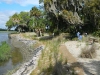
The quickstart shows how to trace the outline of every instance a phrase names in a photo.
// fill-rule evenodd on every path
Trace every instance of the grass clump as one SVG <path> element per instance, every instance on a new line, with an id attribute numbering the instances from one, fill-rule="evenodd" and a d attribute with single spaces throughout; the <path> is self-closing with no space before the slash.
<path id="1" fill-rule="evenodd" d="M 54 39 L 46 41 L 40 41 L 43 42 L 46 46 L 44 50 L 43 50 L 39 60 L 38 63 L 37 68 L 29 75 L 67 75 L 67 74 L 71 75 L 75 75 L 74 71 L 71 69 L 72 72 L 67 72 L 66 69 L 69 69 L 64 65 L 67 65 L 67 59 L 66 61 L 65 56 L 64 58 L 59 50 L 59 47 L 62 42 L 61 38 L 54 38 Z"/>
<path id="2" fill-rule="evenodd" d="M 89 47 L 90 46 L 87 46 L 83 48 L 82 47 L 82 51 L 80 57 L 85 58 L 95 58 L 96 56 L 96 46 L 97 45 L 93 44 Z"/>
<path id="3" fill-rule="evenodd" d="M 8 60 L 11 56 L 10 51 L 11 50 L 9 45 L 5 42 L 5 41 L 1 43 L 0 48 L 0 61 L 4 61 Z"/>
<path id="4" fill-rule="evenodd" d="M 27 39 L 38 40 L 38 39 L 35 33 L 28 33 L 30 34 L 26 33 L 21 33 L 21 37 L 22 36 Z"/>

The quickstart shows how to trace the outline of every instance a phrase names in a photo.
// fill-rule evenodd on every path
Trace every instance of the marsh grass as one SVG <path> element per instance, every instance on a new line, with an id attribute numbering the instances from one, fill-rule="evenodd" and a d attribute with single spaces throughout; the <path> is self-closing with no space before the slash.
<path id="1" fill-rule="evenodd" d="M 21 37 L 22 36 L 25 38 L 34 40 L 38 40 L 38 39 L 35 33 L 30 33 L 32 34 L 28 33 L 30 34 L 26 33 L 21 33 Z"/>
<path id="2" fill-rule="evenodd" d="M 38 68 L 37 74 L 36 74 L 36 70 L 31 73 L 31 75 L 35 75 L 35 74 L 38 75 L 42 73 L 45 73 L 42 75 L 49 75 L 52 71 L 53 66 L 56 61 L 58 60 L 57 55 L 58 57 L 58 47 L 59 43 L 58 43 L 53 40 L 51 41 L 43 41 L 43 42 L 46 46 L 46 47 L 42 52 L 42 53 L 38 62 L 38 65 L 37 70 Z"/>
<path id="3" fill-rule="evenodd" d="M 8 60 L 11 56 L 10 52 L 11 50 L 9 45 L 5 42 L 5 41 L 1 43 L 0 48 L 0 61 L 4 61 Z"/>
<path id="4" fill-rule="evenodd" d="M 66 67 L 64 68 L 64 65 L 67 64 L 67 59 L 64 57 L 63 56 L 60 52 L 59 49 L 60 44 L 63 42 L 61 35 L 60 37 L 55 38 L 51 40 L 45 41 L 41 41 L 44 45 L 45 43 L 45 49 L 43 50 L 38 62 L 37 68 L 30 74 L 33 75 L 66 75 L 67 74 L 69 73 L 70 74 L 71 75 L 75 75 L 73 70 L 72 69 L 73 74 L 71 73 L 68 72 L 68 73 L 66 72 L 66 68 L 65 70 Z"/>

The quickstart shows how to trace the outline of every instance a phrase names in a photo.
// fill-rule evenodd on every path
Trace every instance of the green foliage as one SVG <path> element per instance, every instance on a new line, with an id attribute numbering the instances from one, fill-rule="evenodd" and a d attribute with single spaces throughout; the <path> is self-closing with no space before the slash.
<path id="1" fill-rule="evenodd" d="M 29 13 L 30 12 L 22 12 L 24 11 L 20 12 L 19 16 L 20 16 L 21 19 L 20 22 L 21 25 L 26 25 L 30 18 Z"/>
<path id="2" fill-rule="evenodd" d="M 43 0 L 39 0 L 39 4 L 43 3 Z"/>
<path id="3" fill-rule="evenodd" d="M 50 3 L 52 0 L 44 0 L 44 4 Z"/>
<path id="4" fill-rule="evenodd" d="M 60 31 L 58 29 L 54 29 L 54 33 L 55 37 L 57 35 L 59 35 Z"/>
<path id="5" fill-rule="evenodd" d="M 94 37 L 95 36 L 99 36 L 100 38 L 100 30 L 98 31 L 93 32 Z"/>
<path id="6" fill-rule="evenodd" d="M 100 0 L 90 0 L 86 2 L 84 8 L 83 13 L 84 11 L 84 22 L 87 23 L 89 24 L 87 25 L 91 25 L 91 28 L 94 27 L 92 28 L 98 30 L 98 27 L 100 27 L 100 23 L 99 25 L 100 19 L 100 6 L 99 8 L 100 4 Z M 90 28 L 90 30 L 91 30 L 91 29 Z M 93 32 L 94 32 L 94 31 L 93 30 Z"/>
<path id="7" fill-rule="evenodd" d="M 20 14 L 16 13 L 10 17 L 9 18 L 9 19 L 6 23 L 6 28 L 7 26 L 9 30 L 13 27 L 19 28 L 18 27 L 20 24 L 22 27 L 26 26 L 27 28 L 27 23 L 29 20 L 30 19 L 29 12 L 25 12 L 21 11 L 23 12 L 18 13 Z M 22 28 L 21 29 L 22 31 Z"/>
<path id="8" fill-rule="evenodd" d="M 20 14 L 19 16 L 16 12 L 11 18 L 12 22 L 13 20 L 14 25 L 19 24 L 19 23 L 21 19 Z"/>
<path id="9" fill-rule="evenodd" d="M 30 25 L 34 28 L 39 29 L 43 28 L 42 29 L 46 28 L 45 27 L 45 20 L 46 20 L 44 16 L 44 11 L 40 11 L 37 7 L 33 7 L 30 11 L 30 15 L 33 20 L 33 25 L 32 23 L 32 19 L 31 22 L 32 25 Z"/>
<path id="10" fill-rule="evenodd" d="M 11 58 L 10 51 L 11 50 L 8 44 L 4 41 L 4 42 L 1 43 L 0 48 L 0 61 L 5 61 L 9 59 L 10 56 Z"/>
<path id="11" fill-rule="evenodd" d="M 12 19 L 11 21 L 11 17 L 6 23 L 6 28 L 7 26 L 9 31 L 13 26 L 14 25 Z"/>
<path id="12" fill-rule="evenodd" d="M 39 17 L 41 15 L 41 11 L 36 7 L 32 7 L 32 9 L 30 10 L 30 14 L 31 18 L 32 16 Z"/>
<path id="13" fill-rule="evenodd" d="M 82 8 L 80 5 L 76 5 L 83 2 L 81 1 L 83 0 L 79 0 L 79 3 L 76 3 L 78 2 L 74 1 L 74 6 L 69 5 L 69 1 L 67 0 L 57 0 L 54 2 L 52 1 L 54 0 L 39 0 L 40 5 L 42 2 L 44 5 L 45 10 L 41 10 L 36 7 L 31 7 L 33 8 L 29 11 L 31 12 L 24 12 L 16 13 L 10 17 L 8 21 L 6 22 L 6 26 L 7 26 L 9 30 L 13 27 L 15 26 L 15 27 L 19 25 L 28 27 L 30 31 L 34 29 L 35 28 L 39 28 L 37 29 L 44 28 L 45 28 L 46 25 L 49 25 L 50 27 L 50 31 L 53 32 L 53 29 L 55 33 L 56 31 L 58 35 L 58 33 L 59 31 L 54 30 L 54 29 L 58 27 L 58 29 L 65 31 L 67 30 L 72 32 L 75 30 L 69 25 L 73 24 L 74 26 L 72 27 L 75 27 L 76 24 L 79 25 L 82 23 L 81 20 L 84 21 L 84 27 L 85 25 L 87 29 L 90 28 L 88 29 L 90 30 L 82 29 L 81 31 L 89 32 L 87 31 L 94 32 L 94 30 L 95 30 L 99 31 L 98 30 L 100 27 L 100 6 L 99 8 L 100 4 L 100 0 L 88 0 L 84 2 L 84 6 Z M 51 6 L 54 3 L 56 8 L 57 9 L 53 9 L 52 13 L 49 9 L 52 9 Z M 75 5 L 77 9 L 75 10 L 74 7 Z M 79 7 L 80 9 L 79 11 L 78 9 Z M 62 25 L 64 26 L 61 26 Z"/>
<path id="14" fill-rule="evenodd" d="M 27 24 L 29 28 L 30 32 L 34 27 L 34 20 L 32 19 L 31 18 Z"/>

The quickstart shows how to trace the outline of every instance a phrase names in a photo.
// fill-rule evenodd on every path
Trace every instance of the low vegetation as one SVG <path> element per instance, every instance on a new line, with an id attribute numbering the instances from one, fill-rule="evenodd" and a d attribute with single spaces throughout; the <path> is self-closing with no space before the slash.
<path id="1" fill-rule="evenodd" d="M 83 58 L 95 58 L 96 56 L 96 45 L 95 44 L 91 45 L 90 49 L 89 46 L 84 47 L 82 50 L 82 52 L 80 56 Z"/>
<path id="2" fill-rule="evenodd" d="M 67 74 L 72 75 L 78 75 L 76 74 L 75 73 L 74 69 L 70 67 L 71 68 L 68 67 L 67 62 L 67 58 L 63 57 L 63 56 L 59 50 L 59 47 L 62 41 L 63 42 L 62 40 L 61 42 L 61 35 L 60 37 L 52 39 L 52 40 L 41 41 L 42 43 L 46 45 L 45 49 L 43 50 L 39 60 L 38 63 L 37 67 L 36 68 L 31 74 L 32 75 L 65 75 Z"/>
<path id="3" fill-rule="evenodd" d="M 11 56 L 10 51 L 11 50 L 9 45 L 5 42 L 5 41 L 1 43 L 0 48 L 0 61 L 4 61 L 8 60 Z"/>

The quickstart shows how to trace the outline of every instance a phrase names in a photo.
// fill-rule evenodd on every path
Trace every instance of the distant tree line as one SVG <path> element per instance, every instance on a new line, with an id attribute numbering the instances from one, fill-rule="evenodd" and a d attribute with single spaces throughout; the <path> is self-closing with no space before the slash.
<path id="1" fill-rule="evenodd" d="M 7 31 L 7 29 L 4 29 L 0 28 L 0 31 Z"/>

